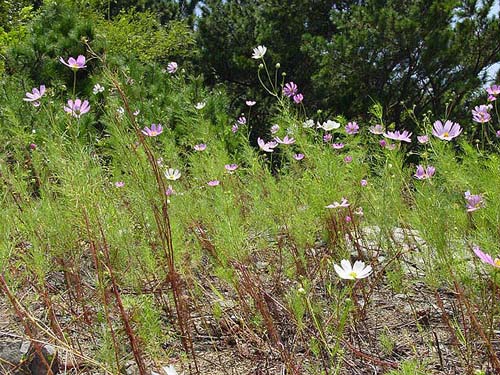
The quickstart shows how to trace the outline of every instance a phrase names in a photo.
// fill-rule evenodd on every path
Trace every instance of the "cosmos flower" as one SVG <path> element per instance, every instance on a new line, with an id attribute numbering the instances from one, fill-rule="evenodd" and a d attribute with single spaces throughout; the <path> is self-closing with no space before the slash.
<path id="1" fill-rule="evenodd" d="M 170 168 L 164 172 L 165 176 L 168 180 L 174 181 L 177 180 L 181 177 L 181 174 L 179 170 L 173 168 Z"/>
<path id="2" fill-rule="evenodd" d="M 407 142 L 410 143 L 411 141 L 410 136 L 411 138 L 412 133 L 411 133 L 406 130 L 401 131 L 403 132 L 397 131 L 393 131 L 395 132 L 390 131 L 386 132 L 383 133 L 384 137 L 394 140 Z"/>
<path id="3" fill-rule="evenodd" d="M 251 107 L 255 105 L 256 103 L 256 101 L 248 100 L 245 102 L 247 106 Z"/>
<path id="4" fill-rule="evenodd" d="M 220 183 L 220 181 L 218 180 L 210 180 L 212 181 L 208 181 L 207 184 L 209 186 L 214 187 L 219 185 Z"/>
<path id="5" fill-rule="evenodd" d="M 82 69 L 86 67 L 85 62 L 86 64 L 86 59 L 84 55 L 79 55 L 75 60 L 73 57 L 69 57 L 67 63 L 61 56 L 59 61 L 73 70 L 76 71 L 80 69 Z"/>
<path id="6" fill-rule="evenodd" d="M 486 90 L 489 95 L 495 97 L 499 95 L 500 95 L 500 85 L 493 85 L 486 89 Z"/>
<path id="7" fill-rule="evenodd" d="M 332 209 L 341 208 L 346 208 L 350 205 L 346 198 L 342 198 L 341 202 L 334 202 L 331 204 L 324 207 L 326 208 Z"/>
<path id="8" fill-rule="evenodd" d="M 96 94 L 101 93 L 106 89 L 103 86 L 98 83 L 97 83 L 93 86 L 93 90 L 92 90 L 94 95 L 98 95 Z"/>
<path id="9" fill-rule="evenodd" d="M 240 167 L 236 164 L 226 164 L 225 166 L 226 172 L 227 170 L 230 174 L 231 173 L 238 169 Z"/>
<path id="10" fill-rule="evenodd" d="M 433 125 L 432 134 L 437 137 L 443 140 L 447 140 L 448 141 L 458 136 L 462 131 L 462 129 L 458 123 L 454 123 L 451 121 L 447 120 L 443 126 L 442 122 L 438 119 Z"/>
<path id="11" fill-rule="evenodd" d="M 303 122 L 303 128 L 312 128 L 315 124 L 314 120 L 310 119 L 309 119 Z"/>
<path id="12" fill-rule="evenodd" d="M 466 206 L 467 212 L 472 212 L 477 210 L 483 207 L 484 203 L 483 199 L 481 195 L 474 195 L 469 192 L 471 191 L 466 191 L 464 195 L 467 202 L 466 201 Z"/>
<path id="13" fill-rule="evenodd" d="M 435 171 L 435 167 L 431 166 L 427 166 L 427 168 L 425 168 L 421 165 L 418 165 L 414 177 L 421 180 L 424 179 L 428 179 L 432 177 L 434 175 Z"/>
<path id="14" fill-rule="evenodd" d="M 346 126 L 345 125 L 345 130 L 347 134 L 352 135 L 357 134 L 359 131 L 359 125 L 356 123 L 358 122 L 348 122 Z"/>
<path id="15" fill-rule="evenodd" d="M 263 58 L 266 52 L 267 52 L 267 48 L 264 46 L 262 46 L 260 45 L 253 49 L 252 59 L 259 59 Z"/>
<path id="16" fill-rule="evenodd" d="M 491 103 L 490 105 L 484 105 L 476 106 L 474 110 L 472 110 L 473 120 L 474 121 L 478 123 L 485 123 L 491 120 L 491 116 L 489 112 L 488 112 L 492 107 Z"/>
<path id="17" fill-rule="evenodd" d="M 203 109 L 206 105 L 206 102 L 204 101 L 200 102 L 199 102 L 195 104 L 195 109 L 199 110 Z"/>
<path id="18" fill-rule="evenodd" d="M 369 130 L 372 134 L 379 135 L 383 134 L 385 130 L 383 126 L 379 124 L 376 124 L 376 125 L 369 127 Z"/>
<path id="19" fill-rule="evenodd" d="M 237 124 L 233 124 L 235 125 L 232 125 L 231 130 L 234 134 L 235 133 L 237 132 L 239 128 Z"/>
<path id="20" fill-rule="evenodd" d="M 368 183 L 366 179 L 362 179 L 360 182 L 360 184 L 362 187 L 366 187 Z"/>
<path id="21" fill-rule="evenodd" d="M 333 136 L 330 134 L 325 134 L 323 137 L 323 141 L 326 143 L 330 142 L 332 140 Z"/>
<path id="22" fill-rule="evenodd" d="M 31 102 L 33 106 L 37 107 L 41 105 L 39 101 L 41 98 L 45 93 L 46 89 L 45 85 L 42 85 L 38 88 L 33 88 L 31 93 L 29 92 L 26 93 L 26 97 L 22 99 L 25 101 L 30 102 Z"/>
<path id="23" fill-rule="evenodd" d="M 334 143 L 331 145 L 333 149 L 341 149 L 345 147 L 346 146 L 342 143 Z"/>
<path id="24" fill-rule="evenodd" d="M 296 142 L 294 138 L 290 137 L 287 135 L 282 139 L 278 138 L 280 137 L 275 137 L 275 141 L 279 143 L 280 144 L 290 145 L 295 143 Z"/>
<path id="25" fill-rule="evenodd" d="M 265 142 L 264 140 L 259 137 L 257 141 L 260 148 L 264 151 L 270 153 L 272 153 L 277 146 L 279 144 L 275 141 Z"/>
<path id="26" fill-rule="evenodd" d="M 205 145 L 207 144 L 202 143 L 201 144 L 197 144 L 194 146 L 193 147 L 195 151 L 200 151 L 200 152 L 205 150 L 207 146 Z"/>
<path id="27" fill-rule="evenodd" d="M 339 277 L 350 280 L 361 279 L 368 277 L 372 272 L 372 267 L 369 265 L 367 265 L 362 261 L 357 260 L 352 267 L 351 264 L 348 260 L 344 259 L 341 262 L 341 267 L 334 263 L 334 268 Z"/>
<path id="28" fill-rule="evenodd" d="M 344 157 L 344 162 L 347 163 L 351 163 L 353 159 L 353 157 L 349 155 L 348 155 Z"/>
<path id="29" fill-rule="evenodd" d="M 285 84 L 283 88 L 283 94 L 288 97 L 292 97 L 297 94 L 298 90 L 298 89 L 297 85 L 293 82 L 289 82 Z"/>
<path id="30" fill-rule="evenodd" d="M 162 125 L 161 124 L 155 125 L 157 124 L 152 124 L 150 128 L 146 127 L 141 131 L 145 136 L 154 137 L 160 135 L 163 131 Z"/>
<path id="31" fill-rule="evenodd" d="M 271 132 L 271 134 L 276 134 L 279 130 L 280 129 L 279 125 L 275 124 L 276 125 L 271 126 L 270 130 Z"/>
<path id="32" fill-rule="evenodd" d="M 474 253 L 485 263 L 489 264 L 495 267 L 500 267 L 500 259 L 497 258 L 493 259 L 491 255 L 488 254 L 483 252 L 477 245 L 474 245 L 473 248 Z"/>
<path id="33" fill-rule="evenodd" d="M 245 116 L 241 116 L 237 119 L 237 123 L 240 125 L 245 125 L 247 121 Z"/>
<path id="34" fill-rule="evenodd" d="M 317 126 L 319 128 L 321 128 L 326 131 L 330 131 L 336 129 L 337 129 L 341 126 L 340 123 L 331 120 L 327 120 L 327 121 L 322 123 L 320 126 L 319 122 Z"/>
<path id="35" fill-rule="evenodd" d="M 420 144 L 425 144 L 429 142 L 429 136 L 427 135 L 419 135 L 421 136 L 417 136 L 417 139 Z"/>
<path id="36" fill-rule="evenodd" d="M 116 181 L 118 182 L 114 182 L 116 183 L 114 184 L 116 188 L 121 188 L 125 186 L 125 183 L 122 181 Z"/>
<path id="37" fill-rule="evenodd" d="M 293 96 L 293 101 L 297 104 L 303 103 L 302 102 L 304 98 L 303 94 L 301 93 L 299 93 Z"/>
<path id="38" fill-rule="evenodd" d="M 293 157 L 295 160 L 299 161 L 303 159 L 304 159 L 305 155 L 301 153 L 296 153 L 298 154 L 294 154 Z"/>
<path id="39" fill-rule="evenodd" d="M 74 117 L 79 118 L 84 114 L 89 112 L 90 108 L 89 102 L 85 99 L 83 102 L 79 99 L 75 99 L 75 102 L 71 99 L 69 99 L 67 103 L 67 106 L 64 106 L 65 113 L 66 112 L 70 114 Z"/>
<path id="40" fill-rule="evenodd" d="M 173 74 L 177 71 L 178 67 L 178 64 L 175 62 L 169 62 L 167 66 L 167 71 L 169 74 Z"/>
<path id="41" fill-rule="evenodd" d="M 166 196 L 171 196 L 175 194 L 175 192 L 171 185 L 169 185 L 166 190 L 165 192 Z"/>

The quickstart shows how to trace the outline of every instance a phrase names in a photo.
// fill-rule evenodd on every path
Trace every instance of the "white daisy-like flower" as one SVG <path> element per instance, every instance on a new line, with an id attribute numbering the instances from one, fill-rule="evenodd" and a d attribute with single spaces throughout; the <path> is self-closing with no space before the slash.
<path id="1" fill-rule="evenodd" d="M 173 168 L 169 168 L 166 172 L 165 170 L 165 177 L 169 180 L 173 181 L 178 180 L 181 176 L 181 174 L 179 170 Z"/>
<path id="2" fill-rule="evenodd" d="M 166 375 L 178 375 L 178 374 L 174 366 L 172 365 L 168 366 L 165 366 L 162 368 Z"/>
<path id="3" fill-rule="evenodd" d="M 202 109 L 206 106 L 206 102 L 204 101 L 200 102 L 199 101 L 196 105 L 195 103 L 195 107 L 197 110 L 201 110 Z"/>
<path id="4" fill-rule="evenodd" d="M 372 267 L 369 265 L 367 265 L 362 261 L 357 260 L 351 267 L 351 263 L 348 260 L 344 259 L 341 262 L 341 267 L 334 263 L 334 268 L 339 277 L 341 278 L 350 280 L 361 279 L 368 277 L 372 272 Z"/>
<path id="5" fill-rule="evenodd" d="M 264 46 L 259 46 L 253 49 L 252 59 L 259 59 L 263 58 L 263 57 L 267 51 L 267 48 Z"/>
<path id="6" fill-rule="evenodd" d="M 332 120 L 326 120 L 328 121 L 324 122 L 321 124 L 318 123 L 318 126 L 316 127 L 324 129 L 326 131 L 330 131 L 336 129 L 338 129 L 341 125 L 341 124 Z"/>

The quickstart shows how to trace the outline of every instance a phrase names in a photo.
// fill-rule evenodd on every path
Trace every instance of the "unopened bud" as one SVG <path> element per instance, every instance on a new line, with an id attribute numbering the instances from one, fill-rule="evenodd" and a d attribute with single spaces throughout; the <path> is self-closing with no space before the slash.
<path id="1" fill-rule="evenodd" d="M 279 62 L 278 63 L 277 62 L 275 66 L 277 70 L 278 69 L 281 67 L 281 66 Z"/>

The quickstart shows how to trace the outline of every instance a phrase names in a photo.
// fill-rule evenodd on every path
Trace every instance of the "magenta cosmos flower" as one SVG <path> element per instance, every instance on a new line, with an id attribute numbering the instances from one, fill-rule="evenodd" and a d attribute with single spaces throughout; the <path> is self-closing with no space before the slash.
<path id="1" fill-rule="evenodd" d="M 195 151 L 199 151 L 200 152 L 205 150 L 207 146 L 206 144 L 202 143 L 200 144 L 198 144 L 193 147 Z"/>
<path id="2" fill-rule="evenodd" d="M 305 155 L 301 153 L 296 153 L 298 154 L 294 154 L 293 157 L 295 160 L 299 161 L 303 159 L 304 159 Z"/>
<path id="3" fill-rule="evenodd" d="M 437 137 L 443 140 L 447 140 L 448 141 L 458 136 L 462 131 L 462 129 L 458 123 L 454 123 L 451 121 L 447 120 L 443 126 L 442 122 L 438 119 L 433 125 L 432 134 Z"/>
<path id="4" fill-rule="evenodd" d="M 23 98 L 24 101 L 31 102 L 33 106 L 37 107 L 41 105 L 39 101 L 44 94 L 46 90 L 45 85 L 42 85 L 38 88 L 33 88 L 31 93 L 27 92 L 25 98 Z"/>
<path id="5" fill-rule="evenodd" d="M 345 125 L 345 130 L 347 134 L 352 135 L 357 134 L 359 131 L 359 125 L 356 123 L 358 122 L 348 122 L 346 126 Z"/>
<path id="6" fill-rule="evenodd" d="M 427 166 L 425 169 L 422 165 L 418 165 L 414 177 L 421 180 L 424 179 L 428 179 L 432 177 L 435 173 L 435 167 L 431 166 Z"/>
<path id="7" fill-rule="evenodd" d="M 169 74 L 173 74 L 177 71 L 178 67 L 178 64 L 175 62 L 169 62 L 167 66 L 167 71 Z"/>
<path id="8" fill-rule="evenodd" d="M 345 147 L 346 146 L 342 143 L 334 143 L 330 146 L 334 149 L 341 149 Z"/>
<path id="9" fill-rule="evenodd" d="M 403 132 L 397 131 L 393 131 L 395 132 L 390 131 L 383 133 L 384 137 L 394 140 L 407 142 L 410 143 L 411 141 L 410 136 L 411 138 L 412 134 L 406 130 L 401 131 Z"/>
<path id="10" fill-rule="evenodd" d="M 491 120 L 491 116 L 488 111 L 493 108 L 491 104 L 489 105 L 484 105 L 476 106 L 474 110 L 472 110 L 473 121 L 477 122 L 478 123 L 485 123 Z"/>
<path id="11" fill-rule="evenodd" d="M 161 124 L 155 125 L 157 124 L 152 124 L 150 128 L 146 127 L 141 131 L 145 136 L 154 137 L 160 135 L 163 131 L 162 125 Z"/>
<path id="12" fill-rule="evenodd" d="M 466 191 L 464 195 L 467 202 L 466 205 L 467 212 L 472 212 L 477 210 L 483 207 L 484 203 L 483 199 L 481 195 L 474 195 L 469 192 L 471 191 Z"/>
<path id="13" fill-rule="evenodd" d="M 225 167 L 226 171 L 231 172 L 229 173 L 233 172 L 239 168 L 240 167 L 236 164 L 226 164 Z"/>
<path id="14" fill-rule="evenodd" d="M 303 94 L 301 93 L 299 93 L 293 96 L 293 101 L 297 104 L 303 103 L 302 102 L 304 98 Z"/>
<path id="15" fill-rule="evenodd" d="M 210 180 L 212 181 L 208 181 L 207 184 L 209 186 L 214 187 L 219 185 L 220 183 L 220 181 L 218 180 Z"/>
<path id="16" fill-rule="evenodd" d="M 75 99 L 75 102 L 71 99 L 69 99 L 67 103 L 67 106 L 64 106 L 65 113 L 66 112 L 70 114 L 74 117 L 79 118 L 84 114 L 89 112 L 90 108 L 89 102 L 85 99 L 83 102 L 79 99 Z"/>
<path id="17" fill-rule="evenodd" d="M 473 248 L 474 253 L 485 263 L 489 264 L 495 267 L 500 267 L 500 259 L 497 258 L 493 259 L 491 255 L 488 254 L 483 252 L 479 247 L 480 246 L 475 245 Z"/>
<path id="18" fill-rule="evenodd" d="M 59 61 L 73 70 L 75 71 L 86 67 L 85 62 L 86 64 L 86 59 L 84 55 L 79 55 L 76 59 L 72 57 L 69 57 L 67 63 L 61 56 Z"/>
<path id="19" fill-rule="evenodd" d="M 280 144 L 290 145 L 295 143 L 296 142 L 294 138 L 290 137 L 287 135 L 282 139 L 278 138 L 280 137 L 275 137 L 275 141 Z"/>
<path id="20" fill-rule="evenodd" d="M 272 153 L 277 146 L 279 144 L 275 141 L 265 142 L 264 140 L 259 137 L 257 141 L 260 148 L 264 151 L 270 153 Z"/>
<path id="21" fill-rule="evenodd" d="M 286 83 L 283 88 L 283 94 L 288 97 L 292 97 L 297 94 L 298 90 L 298 89 L 297 85 L 293 82 L 288 82 L 290 83 Z"/>

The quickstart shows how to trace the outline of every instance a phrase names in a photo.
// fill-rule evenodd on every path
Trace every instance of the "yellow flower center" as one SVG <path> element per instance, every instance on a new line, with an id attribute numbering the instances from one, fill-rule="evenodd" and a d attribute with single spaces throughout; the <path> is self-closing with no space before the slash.
<path id="1" fill-rule="evenodd" d="M 353 277 L 354 279 L 357 278 L 357 273 L 353 271 L 349 273 L 349 276 Z"/>
<path id="2" fill-rule="evenodd" d="M 443 135 L 443 137 L 449 137 L 449 133 L 448 132 L 444 132 Z"/>
<path id="3" fill-rule="evenodd" d="M 499 258 L 495 258 L 494 262 L 495 266 L 500 267 L 500 260 Z"/>

